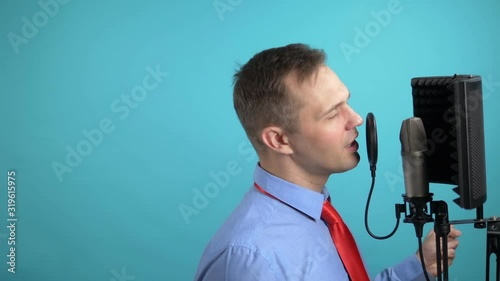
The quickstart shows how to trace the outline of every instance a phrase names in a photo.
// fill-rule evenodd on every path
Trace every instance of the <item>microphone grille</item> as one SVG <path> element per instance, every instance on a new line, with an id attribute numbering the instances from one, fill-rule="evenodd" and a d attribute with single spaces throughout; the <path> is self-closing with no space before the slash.
<path id="1" fill-rule="evenodd" d="M 417 117 L 413 117 L 403 121 L 400 133 L 400 139 L 402 147 L 402 151 L 408 152 L 412 152 L 427 151 L 427 139 L 424 126 L 422 120 Z"/>

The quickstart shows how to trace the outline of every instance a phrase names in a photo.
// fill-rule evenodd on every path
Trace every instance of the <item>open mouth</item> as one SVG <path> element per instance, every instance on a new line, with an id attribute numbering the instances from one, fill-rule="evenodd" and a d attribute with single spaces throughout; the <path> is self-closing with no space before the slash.
<path id="1" fill-rule="evenodd" d="M 355 139 L 354 141 L 347 146 L 346 147 L 351 149 L 356 150 L 358 149 L 359 145 Z"/>

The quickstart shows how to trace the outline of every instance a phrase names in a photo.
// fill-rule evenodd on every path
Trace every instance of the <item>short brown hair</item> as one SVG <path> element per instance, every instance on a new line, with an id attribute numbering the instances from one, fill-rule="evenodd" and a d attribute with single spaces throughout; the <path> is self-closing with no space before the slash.
<path id="1" fill-rule="evenodd" d="M 292 44 L 281 47 L 268 49 L 258 53 L 237 71 L 234 76 L 234 86 L 233 97 L 234 107 L 240 121 L 247 135 L 254 147 L 258 150 L 263 144 L 259 136 L 262 129 L 269 125 L 276 125 L 290 132 L 296 131 L 296 120 L 298 111 L 301 106 L 297 99 L 293 97 L 284 80 L 287 75 L 293 72 L 301 83 L 311 76 L 321 65 L 325 64 L 326 56 L 324 51 L 320 49 L 314 49 L 304 44 Z"/>

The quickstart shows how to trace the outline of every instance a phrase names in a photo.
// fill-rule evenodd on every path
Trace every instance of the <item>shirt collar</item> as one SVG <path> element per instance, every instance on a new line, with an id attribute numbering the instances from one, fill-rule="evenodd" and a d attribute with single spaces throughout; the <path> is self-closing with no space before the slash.
<path id="1" fill-rule="evenodd" d="M 324 186 L 321 193 L 319 193 L 314 191 L 287 181 L 271 174 L 262 168 L 257 164 L 254 174 L 254 180 L 261 188 L 281 201 L 301 212 L 316 220 L 320 220 L 323 203 L 329 196 L 328 190 Z"/>

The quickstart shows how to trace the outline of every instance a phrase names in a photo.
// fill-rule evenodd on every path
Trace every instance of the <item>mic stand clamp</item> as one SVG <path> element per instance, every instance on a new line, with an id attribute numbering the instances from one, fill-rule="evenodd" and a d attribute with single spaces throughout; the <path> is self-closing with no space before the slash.
<path id="1" fill-rule="evenodd" d="M 429 195 L 424 197 L 414 197 L 410 198 L 403 194 L 404 201 L 408 203 L 410 210 L 409 216 L 406 212 L 406 206 L 404 205 L 404 209 L 405 216 L 404 223 L 410 223 L 414 224 L 417 238 L 421 238 L 423 235 L 423 224 L 433 221 L 432 216 L 427 214 L 427 203 L 432 201 L 433 194 L 429 192 Z"/>

